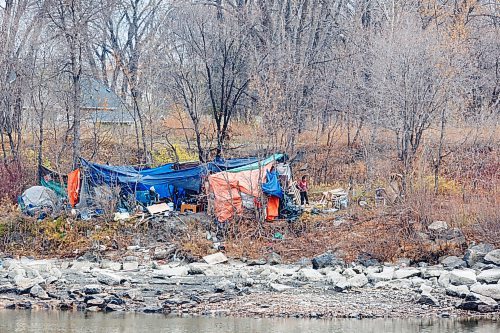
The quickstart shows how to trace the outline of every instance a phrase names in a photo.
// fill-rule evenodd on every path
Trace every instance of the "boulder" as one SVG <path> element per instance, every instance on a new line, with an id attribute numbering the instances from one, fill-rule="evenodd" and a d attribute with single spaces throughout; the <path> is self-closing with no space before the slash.
<path id="1" fill-rule="evenodd" d="M 331 271 L 327 273 L 326 278 L 327 282 L 332 285 L 335 285 L 339 283 L 339 282 L 343 282 L 347 281 L 347 278 L 341 274 L 335 271 Z"/>
<path id="2" fill-rule="evenodd" d="M 419 304 L 434 306 L 439 306 L 439 303 L 437 299 L 433 296 L 429 294 L 422 294 L 418 300 L 417 301 L 418 305 Z"/>
<path id="3" fill-rule="evenodd" d="M 214 285 L 214 290 L 219 293 L 222 292 L 226 292 L 232 289 L 234 289 L 235 285 L 235 284 L 228 280 L 224 279 Z"/>
<path id="4" fill-rule="evenodd" d="M 34 285 L 30 290 L 30 295 L 37 298 L 45 300 L 50 298 L 45 290 L 37 284 L 38 285 Z"/>
<path id="5" fill-rule="evenodd" d="M 357 274 L 352 268 L 348 268 L 344 270 L 342 274 L 344 276 L 348 279 L 356 275 Z"/>
<path id="6" fill-rule="evenodd" d="M 122 264 L 119 262 L 115 262 L 107 260 L 103 260 L 100 265 L 101 268 L 104 269 L 108 269 L 114 271 L 120 271 L 122 267 Z"/>
<path id="7" fill-rule="evenodd" d="M 264 265 L 268 262 L 263 258 L 259 258 L 261 259 L 251 259 L 247 261 L 247 265 L 250 266 Z"/>
<path id="8" fill-rule="evenodd" d="M 394 278 L 397 279 L 404 279 L 409 278 L 415 276 L 419 276 L 420 274 L 421 273 L 419 269 L 415 268 L 401 268 L 403 269 L 396 270 L 394 273 Z"/>
<path id="9" fill-rule="evenodd" d="M 489 297 L 497 301 L 500 301 L 500 284 L 476 284 L 472 286 L 471 287 L 471 292 L 481 295 Z"/>
<path id="10" fill-rule="evenodd" d="M 484 270 L 477 275 L 477 280 L 480 282 L 488 283 L 489 284 L 498 283 L 500 280 L 500 268 L 496 268 L 492 269 Z"/>
<path id="11" fill-rule="evenodd" d="M 273 252 L 269 254 L 267 258 L 267 261 L 269 265 L 277 265 L 282 263 L 282 259 L 280 255 L 274 252 Z"/>
<path id="12" fill-rule="evenodd" d="M 126 271 L 137 271 L 139 266 L 138 262 L 136 261 L 126 261 L 128 262 L 123 262 L 123 270 Z"/>
<path id="13" fill-rule="evenodd" d="M 444 221 L 435 221 L 428 226 L 428 229 L 433 232 L 440 232 L 448 229 L 448 226 L 446 222 Z"/>
<path id="14" fill-rule="evenodd" d="M 186 276 L 189 274 L 189 270 L 188 266 L 178 266 L 174 267 L 166 266 L 162 266 L 161 269 L 153 271 L 153 277 L 163 279 L 173 277 L 179 277 Z"/>
<path id="15" fill-rule="evenodd" d="M 211 265 L 204 263 L 190 263 L 188 266 L 188 274 L 191 275 L 206 275 L 206 271 L 210 270 Z"/>
<path id="16" fill-rule="evenodd" d="M 277 292 L 282 292 L 291 289 L 293 289 L 293 287 L 277 283 L 272 283 L 269 285 L 271 290 Z"/>
<path id="17" fill-rule="evenodd" d="M 360 288 L 365 286 L 369 282 L 367 277 L 363 274 L 356 274 L 347 280 L 347 281 L 352 287 L 356 288 Z"/>
<path id="18" fill-rule="evenodd" d="M 370 282 L 374 284 L 381 281 L 388 281 L 393 279 L 394 277 L 395 269 L 392 267 L 387 267 L 387 266 L 383 268 L 382 272 L 378 273 L 370 273 L 366 276 Z"/>
<path id="19" fill-rule="evenodd" d="M 97 273 L 96 277 L 99 282 L 108 285 L 112 286 L 119 285 L 126 280 L 125 278 L 119 275 L 113 273 L 102 271 Z"/>
<path id="20" fill-rule="evenodd" d="M 370 254 L 368 253 L 362 253 L 358 255 L 358 257 L 357 262 L 364 266 L 365 267 L 375 266 L 379 266 L 380 264 L 381 263 Z"/>
<path id="21" fill-rule="evenodd" d="M 104 299 L 99 297 L 94 297 L 96 298 L 91 298 L 87 300 L 87 305 L 91 306 L 95 306 L 104 307 L 105 303 L 105 301 Z"/>
<path id="22" fill-rule="evenodd" d="M 90 295 L 97 294 L 101 293 L 103 289 L 101 285 L 95 284 L 88 284 L 90 285 L 85 285 L 82 290 L 86 295 Z"/>
<path id="23" fill-rule="evenodd" d="M 425 284 L 429 284 L 430 282 L 427 280 L 423 279 L 419 277 L 413 277 L 409 279 L 413 287 L 417 287 L 420 288 L 421 286 Z"/>
<path id="24" fill-rule="evenodd" d="M 444 267 L 452 269 L 464 267 L 466 266 L 466 262 L 460 258 L 459 258 L 456 256 L 447 256 L 441 260 L 441 263 Z"/>
<path id="25" fill-rule="evenodd" d="M 445 272 L 439 276 L 438 281 L 438 285 L 445 288 L 449 286 L 450 284 L 450 274 L 449 272 Z"/>
<path id="26" fill-rule="evenodd" d="M 9 283 L 5 284 L 0 285 L 0 294 L 13 292 L 17 289 L 11 284 Z"/>
<path id="27" fill-rule="evenodd" d="M 477 245 L 473 246 L 467 250 L 464 256 L 464 260 L 470 268 L 471 267 L 478 262 L 484 262 L 484 257 L 490 252 L 494 250 L 493 246 L 489 244 L 482 243 Z"/>
<path id="28" fill-rule="evenodd" d="M 439 277 L 445 272 L 447 272 L 440 266 L 429 266 L 431 267 L 427 267 L 421 268 L 421 276 L 426 279 L 433 277 Z"/>
<path id="29" fill-rule="evenodd" d="M 85 308 L 85 311 L 92 312 L 97 312 L 101 311 L 101 308 L 97 306 L 92 306 Z"/>
<path id="30" fill-rule="evenodd" d="M 18 293 L 22 294 L 27 292 L 34 286 L 39 284 L 43 284 L 45 281 L 41 278 L 33 278 L 35 279 L 26 278 L 22 276 L 19 275 L 14 278 L 14 283 L 18 292 Z"/>
<path id="31" fill-rule="evenodd" d="M 110 303 L 106 305 L 105 310 L 105 311 L 109 312 L 118 311 L 122 311 L 123 309 L 123 307 L 117 304 Z"/>
<path id="32" fill-rule="evenodd" d="M 469 269 L 463 268 L 465 269 L 455 269 L 450 272 L 450 283 L 454 285 L 471 285 L 477 282 L 475 270 Z"/>
<path id="33" fill-rule="evenodd" d="M 478 311 L 480 308 L 483 309 L 486 307 L 490 307 L 494 309 L 495 307 L 498 308 L 497 302 L 493 299 L 489 297 L 478 294 L 472 292 L 467 295 L 462 303 L 457 306 L 458 308 L 466 310 Z"/>
<path id="34" fill-rule="evenodd" d="M 296 276 L 298 280 L 306 282 L 317 282 L 323 280 L 323 275 L 315 269 L 311 269 L 303 268 L 298 271 Z"/>
<path id="35" fill-rule="evenodd" d="M 464 285 L 459 286 L 449 285 L 450 286 L 446 287 L 446 294 L 450 296 L 462 298 L 465 298 L 470 292 L 468 287 Z"/>
<path id="36" fill-rule="evenodd" d="M 345 280 L 344 281 L 340 281 L 336 284 L 335 285 L 334 290 L 338 292 L 341 292 L 350 288 L 351 286 L 349 282 Z"/>
<path id="37" fill-rule="evenodd" d="M 494 250 L 489 252 L 485 255 L 484 260 L 487 263 L 496 264 L 494 265 L 500 266 L 500 249 L 496 249 Z"/>
<path id="38" fill-rule="evenodd" d="M 419 288 L 422 294 L 430 294 L 432 292 L 433 288 L 430 286 L 423 284 L 425 285 L 421 285 L 420 288 Z"/>
<path id="39" fill-rule="evenodd" d="M 329 251 L 313 258 L 312 260 L 312 264 L 314 269 L 318 269 L 326 267 L 339 266 L 344 266 L 345 264 L 344 260 L 343 259 L 338 257 L 337 254 L 333 253 Z"/>

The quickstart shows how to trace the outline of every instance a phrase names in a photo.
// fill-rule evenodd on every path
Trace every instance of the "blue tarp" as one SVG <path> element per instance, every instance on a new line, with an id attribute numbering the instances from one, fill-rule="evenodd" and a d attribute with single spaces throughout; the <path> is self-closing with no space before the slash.
<path id="1" fill-rule="evenodd" d="M 97 164 L 81 159 L 82 165 L 89 180 L 90 184 L 95 186 L 105 184 L 112 186 L 120 186 L 125 192 L 135 193 L 139 191 L 148 191 L 152 186 L 161 198 L 173 197 L 174 193 L 174 189 L 191 191 L 199 193 L 201 189 L 201 179 L 208 171 L 217 172 L 236 168 L 254 163 L 259 160 L 256 158 L 241 158 L 239 159 L 217 159 L 213 162 L 181 170 L 174 170 L 174 164 L 167 164 L 159 167 L 142 170 L 131 166 L 114 166 Z"/>
<path id="2" fill-rule="evenodd" d="M 280 199 L 283 198 L 283 192 L 280 184 L 278 179 L 278 175 L 276 171 L 266 171 L 266 182 L 262 184 L 262 189 L 263 193 L 267 195 L 279 197 Z"/>
<path id="3" fill-rule="evenodd" d="M 168 187 L 170 185 L 177 188 L 181 188 L 192 191 L 199 192 L 201 187 L 201 177 L 205 172 L 205 168 L 200 166 L 183 170 L 173 170 L 170 165 L 143 170 L 138 170 L 130 166 L 111 166 L 92 163 L 82 159 L 82 165 L 92 185 L 97 185 L 106 184 L 112 186 L 120 186 L 124 189 L 132 192 L 149 190 L 153 186 L 158 193 L 162 192 L 166 194 L 169 192 Z"/>

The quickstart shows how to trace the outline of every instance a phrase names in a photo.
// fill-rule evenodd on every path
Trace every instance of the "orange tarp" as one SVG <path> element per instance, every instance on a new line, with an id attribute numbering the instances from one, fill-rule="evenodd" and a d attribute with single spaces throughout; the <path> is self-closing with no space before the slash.
<path id="1" fill-rule="evenodd" d="M 271 196 L 268 198 L 267 211 L 267 215 L 266 219 L 270 221 L 274 220 L 275 219 L 279 216 L 279 198 L 275 196 Z"/>
<path id="2" fill-rule="evenodd" d="M 78 201 L 80 186 L 80 169 L 77 169 L 68 174 L 68 184 L 67 186 L 69 201 L 72 207 L 74 207 Z"/>
<path id="3" fill-rule="evenodd" d="M 270 163 L 259 169 L 242 171 L 233 173 L 231 172 L 221 172 L 208 176 L 211 190 L 214 194 L 214 209 L 217 219 L 221 222 L 228 221 L 236 214 L 242 212 L 242 201 L 240 192 L 256 197 L 260 195 L 261 185 L 265 180 L 266 174 L 266 170 L 270 170 L 273 163 Z"/>

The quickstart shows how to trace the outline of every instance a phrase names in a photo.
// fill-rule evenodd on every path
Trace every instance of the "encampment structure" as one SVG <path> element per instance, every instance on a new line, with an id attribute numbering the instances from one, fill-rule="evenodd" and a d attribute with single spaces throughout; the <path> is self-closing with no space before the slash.
<path id="1" fill-rule="evenodd" d="M 293 197 L 287 195 L 288 188 L 291 183 L 291 171 L 284 154 L 276 154 L 264 159 L 253 157 L 229 159 L 218 158 L 208 163 L 191 162 L 187 163 L 170 163 L 154 168 L 131 166 L 116 166 L 97 164 L 80 158 L 81 167 L 66 175 L 60 175 L 46 168 L 42 172 L 45 176 L 41 178 L 41 185 L 53 189 L 81 218 L 89 218 L 109 210 L 132 213 L 138 210 L 147 211 L 147 207 L 159 203 L 170 203 L 173 210 L 180 210 L 185 203 L 197 207 L 196 211 L 205 210 L 219 222 L 229 222 L 245 210 L 270 220 L 287 215 L 291 205 L 295 205 Z M 113 202 L 114 207 L 103 207 Z"/>

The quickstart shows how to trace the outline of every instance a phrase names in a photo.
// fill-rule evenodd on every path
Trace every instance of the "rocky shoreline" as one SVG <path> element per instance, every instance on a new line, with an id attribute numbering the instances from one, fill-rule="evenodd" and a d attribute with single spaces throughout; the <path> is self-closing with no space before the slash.
<path id="1" fill-rule="evenodd" d="M 396 264 L 383 263 L 366 258 L 347 264 L 333 253 L 328 253 L 294 264 L 282 264 L 279 256 L 274 253 L 260 260 L 230 260 L 225 263 L 212 265 L 202 262 L 187 263 L 163 260 L 169 249 L 129 247 L 127 254 L 121 260 L 97 259 L 84 256 L 76 260 L 38 260 L 27 258 L 0 258 L 0 309 L 50 309 L 84 311 L 123 311 L 183 315 L 263 317 L 352 318 L 460 317 L 500 317 L 500 251 L 485 243 L 469 248 L 463 258 L 451 256 L 442 258 L 439 265 L 429 265 L 425 263 L 410 264 L 409 260 L 401 260 Z"/>

